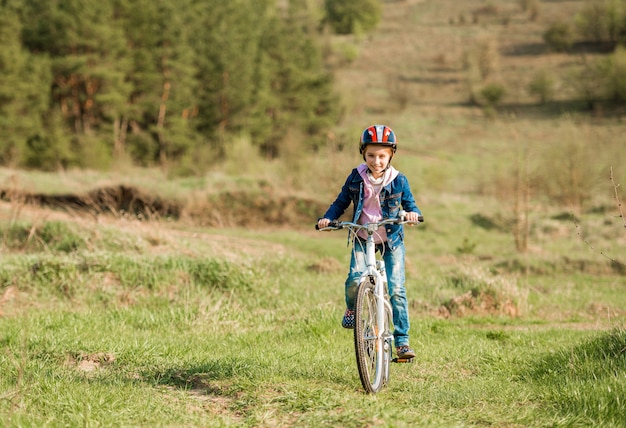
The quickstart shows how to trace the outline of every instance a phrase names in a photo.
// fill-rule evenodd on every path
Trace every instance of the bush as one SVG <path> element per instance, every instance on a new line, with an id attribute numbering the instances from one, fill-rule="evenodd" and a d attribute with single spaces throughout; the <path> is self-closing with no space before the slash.
<path id="1" fill-rule="evenodd" d="M 610 99 L 622 103 L 626 102 L 626 48 L 618 47 L 614 54 L 608 57 L 605 62 L 603 67 L 601 67 L 601 72 L 605 77 L 607 94 Z"/>
<path id="2" fill-rule="evenodd" d="M 377 0 L 325 0 L 326 21 L 337 34 L 357 34 L 366 32 L 377 26 L 380 21 L 382 13 L 380 2 Z"/>
<path id="3" fill-rule="evenodd" d="M 544 104 L 552 99 L 554 95 L 554 88 L 555 84 L 554 80 L 550 74 L 545 71 L 541 71 L 536 73 L 529 85 L 528 90 L 531 95 L 534 95 L 539 97 L 541 103 Z"/>
<path id="4" fill-rule="evenodd" d="M 603 1 L 598 1 L 588 2 L 576 18 L 576 26 L 579 33 L 586 40 L 597 42 L 616 42 L 619 36 L 624 30 L 626 26 L 626 21 L 624 18 L 624 12 L 623 1 L 607 0 Z"/>
<path id="5" fill-rule="evenodd" d="M 544 34 L 543 39 L 550 49 L 557 52 L 561 52 L 568 51 L 571 47 L 573 43 L 573 33 L 569 24 L 561 21 L 558 21 L 551 25 Z"/>
<path id="6" fill-rule="evenodd" d="M 506 92 L 505 88 L 501 84 L 497 83 L 490 83 L 481 88 L 480 94 L 485 103 L 489 106 L 495 106 L 499 104 L 504 96 Z"/>

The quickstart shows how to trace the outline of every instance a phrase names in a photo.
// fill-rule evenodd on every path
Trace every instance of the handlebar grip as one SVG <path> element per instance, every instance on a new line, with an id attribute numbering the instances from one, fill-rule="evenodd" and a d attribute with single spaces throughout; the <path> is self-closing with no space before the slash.
<path id="1" fill-rule="evenodd" d="M 337 220 L 331 220 L 327 227 L 330 228 L 342 229 L 343 227 L 341 224 L 341 222 Z M 318 224 L 316 224 L 315 227 L 316 230 L 320 230 Z"/>
<path id="2" fill-rule="evenodd" d="M 421 214 L 419 217 L 418 215 L 418 222 L 422 223 L 423 221 L 424 223 L 424 218 Z"/>

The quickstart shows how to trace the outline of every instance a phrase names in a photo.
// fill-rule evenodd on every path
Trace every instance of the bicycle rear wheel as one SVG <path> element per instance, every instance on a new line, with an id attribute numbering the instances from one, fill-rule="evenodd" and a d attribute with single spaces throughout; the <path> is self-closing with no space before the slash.
<path id="1" fill-rule="evenodd" d="M 387 382 L 391 357 L 391 347 L 384 337 L 385 331 L 388 327 L 384 326 L 381 332 L 377 324 L 377 302 L 373 284 L 366 280 L 359 285 L 356 299 L 354 340 L 357 365 L 361 382 L 367 393 L 378 393 Z M 385 325 L 388 320 L 385 316 Z"/>

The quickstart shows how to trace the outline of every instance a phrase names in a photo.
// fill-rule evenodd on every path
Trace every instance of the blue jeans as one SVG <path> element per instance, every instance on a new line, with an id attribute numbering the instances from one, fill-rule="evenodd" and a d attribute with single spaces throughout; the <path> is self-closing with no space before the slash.
<path id="1" fill-rule="evenodd" d="M 394 338 L 395 346 L 409 345 L 409 331 L 410 325 L 408 311 L 408 302 L 406 297 L 405 280 L 405 248 L 403 244 L 398 245 L 392 252 L 386 242 L 385 243 L 376 245 L 376 249 L 383 254 L 383 258 L 385 265 L 388 284 L 388 291 L 392 308 L 394 328 Z M 349 273 L 345 283 L 345 298 L 347 309 L 354 309 L 359 277 L 366 269 L 365 246 L 365 242 L 356 239 L 353 245 L 352 254 Z"/>

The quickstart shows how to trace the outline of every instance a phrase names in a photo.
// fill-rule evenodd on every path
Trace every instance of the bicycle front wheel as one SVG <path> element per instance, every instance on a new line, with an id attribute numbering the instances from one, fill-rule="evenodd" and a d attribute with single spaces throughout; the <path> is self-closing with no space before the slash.
<path id="1" fill-rule="evenodd" d="M 356 299 L 354 340 L 357 365 L 361 382 L 367 393 L 375 393 L 379 392 L 387 381 L 391 359 L 391 347 L 385 339 L 385 325 L 379 326 L 377 322 L 377 301 L 374 291 L 374 286 L 367 280 L 359 285 Z"/>

